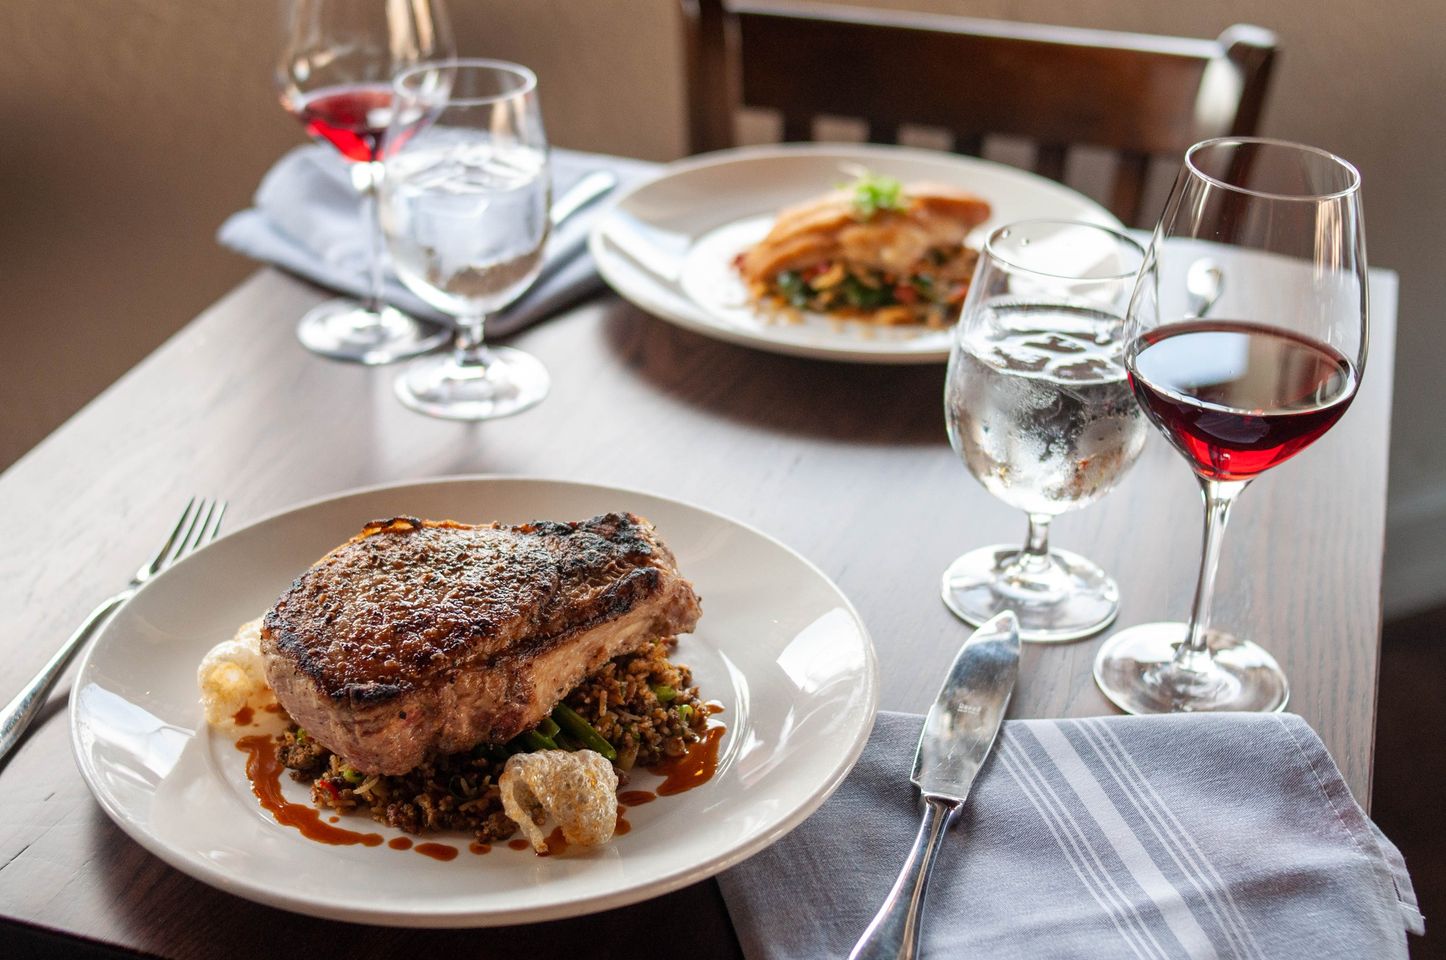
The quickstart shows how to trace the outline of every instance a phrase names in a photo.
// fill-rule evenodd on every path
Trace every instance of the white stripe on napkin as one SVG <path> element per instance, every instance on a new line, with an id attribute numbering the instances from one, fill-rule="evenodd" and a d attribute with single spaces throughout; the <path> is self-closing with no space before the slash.
<path id="1" fill-rule="evenodd" d="M 1100 829 L 1114 851 L 1135 881 L 1154 903 L 1165 922 L 1192 960 L 1219 960 L 1219 954 L 1180 893 L 1155 863 L 1064 734 L 1056 727 L 1044 727 L 1034 731 L 1035 737 Z"/>
<path id="2" fill-rule="evenodd" d="M 1146 960 L 1168 957 L 1143 919 L 1134 908 L 1130 899 L 1120 891 L 1092 848 L 1084 840 L 1068 808 L 1061 803 L 1022 749 L 1016 746 L 1006 730 L 997 747 L 995 760 L 1010 776 L 1038 813 L 1076 874 L 1138 959 Z M 1093 861 L 1093 870 L 1085 859 L 1086 852 Z"/>
<path id="3" fill-rule="evenodd" d="M 1183 875 L 1210 909 L 1228 939 L 1232 955 L 1267 960 L 1237 905 L 1230 888 L 1190 832 L 1175 816 L 1108 725 L 1096 720 L 1082 720 L 1078 729 L 1120 787 L 1121 794 L 1128 799 Z"/>

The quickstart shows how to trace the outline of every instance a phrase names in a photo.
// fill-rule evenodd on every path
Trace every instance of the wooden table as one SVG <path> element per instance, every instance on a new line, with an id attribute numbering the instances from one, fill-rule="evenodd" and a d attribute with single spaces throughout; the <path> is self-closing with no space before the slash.
<path id="1" fill-rule="evenodd" d="M 940 673 L 968 632 L 938 600 L 939 574 L 968 547 L 1023 538 L 1024 520 L 971 479 L 946 442 L 941 413 L 942 367 L 849 366 L 762 354 L 685 333 L 607 296 L 531 330 L 513 341 L 542 358 L 554 376 L 553 392 L 540 408 L 510 420 L 473 426 L 427 419 L 403 409 L 391 393 L 395 368 L 369 369 L 307 355 L 294 340 L 293 321 L 325 295 L 274 270 L 262 270 L 165 344 L 0 478 L 8 535 L 0 560 L 0 602 L 12 618 L 0 641 L 0 699 L 19 687 L 92 605 L 126 580 L 192 493 L 230 498 L 229 529 L 298 501 L 381 482 L 473 473 L 541 475 L 644 488 L 699 503 L 768 530 L 814 561 L 854 599 L 881 653 L 883 708 L 920 711 L 933 699 Z M 488 933 L 388 931 L 313 920 L 240 900 L 197 883 L 153 858 L 114 827 L 91 799 L 71 760 L 62 686 L 38 726 L 0 774 L 0 907 L 8 943 L 51 942 L 69 955 L 89 942 L 169 957 L 392 956 L 577 955 L 583 944 L 629 943 L 641 927 L 652 943 L 687 943 L 689 953 L 736 957 L 738 949 L 713 883 L 599 916 Z M 1320 732 L 1358 798 L 1369 797 L 1379 643 L 1381 570 L 1396 293 L 1394 274 L 1373 272 L 1373 345 L 1361 393 L 1343 420 L 1315 447 L 1270 474 L 1242 499 L 1225 546 L 1216 619 L 1266 643 L 1292 679 L 1292 706 Z M 1118 576 L 1124 599 L 1120 625 L 1184 615 L 1194 585 L 1201 518 L 1196 485 L 1181 460 L 1153 435 L 1146 453 L 1123 486 L 1100 504 L 1056 522 L 1055 543 L 1085 552 Z M 1010 715 L 1024 717 L 1109 713 L 1090 676 L 1097 638 L 1068 645 L 1027 647 Z"/>

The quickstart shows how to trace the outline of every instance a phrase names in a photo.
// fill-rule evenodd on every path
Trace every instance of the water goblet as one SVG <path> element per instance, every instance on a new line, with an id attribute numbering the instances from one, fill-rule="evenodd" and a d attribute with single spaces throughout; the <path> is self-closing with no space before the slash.
<path id="1" fill-rule="evenodd" d="M 540 361 L 517 349 L 490 346 L 484 342 L 485 317 L 514 301 L 538 275 L 549 230 L 550 185 L 548 151 L 534 74 L 524 66 L 493 60 L 465 59 L 416 66 L 394 80 L 395 112 L 387 134 L 382 202 L 383 231 L 399 278 L 421 299 L 455 318 L 454 350 L 413 361 L 396 381 L 396 394 L 407 407 L 432 416 L 462 420 L 481 420 L 516 414 L 540 402 L 549 390 L 550 378 Z"/>
<path id="2" fill-rule="evenodd" d="M 1129 387 L 1123 363 L 1125 309 L 1145 253 L 1133 240 L 1101 225 L 1043 220 L 1012 224 L 995 230 L 986 242 L 954 335 L 945 390 L 945 412 L 951 443 L 975 478 L 993 495 L 1028 514 L 1028 531 L 1024 546 L 998 545 L 973 550 L 954 561 L 943 574 L 943 600 L 958 617 L 976 626 L 1007 609 L 1018 615 L 1021 640 L 1040 642 L 1072 640 L 1095 633 L 1111 623 L 1118 611 L 1118 586 L 1101 568 L 1078 554 L 1048 547 L 1049 522 L 1058 514 L 1089 505 L 1112 489 L 1139 455 L 1146 436 L 1144 420 Z"/>

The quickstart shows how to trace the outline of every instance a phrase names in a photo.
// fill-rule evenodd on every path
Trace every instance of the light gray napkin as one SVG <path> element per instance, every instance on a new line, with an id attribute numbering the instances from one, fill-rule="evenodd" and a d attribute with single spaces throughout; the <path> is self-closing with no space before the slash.
<path id="1" fill-rule="evenodd" d="M 937 862 L 931 882 L 924 926 L 924 957 L 1002 960 L 1086 960 L 1406 958 L 1406 933 L 1425 929 L 1401 855 L 1357 806 L 1320 740 L 1301 718 L 1291 715 L 1221 714 L 1008 722 Z M 863 756 L 844 784 L 811 818 L 779 842 L 718 878 L 747 958 L 844 958 L 881 903 L 910 847 L 918 824 L 916 792 L 908 781 L 922 717 L 881 713 Z"/>
<path id="2" fill-rule="evenodd" d="M 296 148 L 282 157 L 263 178 L 251 208 L 230 216 L 219 229 L 218 242 L 236 252 L 274 264 L 324 286 L 356 297 L 364 294 L 367 282 L 368 225 L 362 221 L 360 197 L 351 183 L 348 165 L 329 146 L 309 145 Z M 488 336 L 506 336 L 604 289 L 590 255 L 577 244 L 587 235 L 595 214 L 607 204 L 606 200 L 574 217 L 551 237 L 547 254 L 555 259 L 545 264 L 539 281 L 517 303 L 488 322 Z M 620 178 L 612 198 L 656 169 L 655 163 L 556 149 L 551 152 L 554 200 L 591 170 L 610 169 Z M 418 318 L 447 323 L 447 318 L 412 294 L 388 269 L 385 300 Z M 564 261 L 556 258 L 569 252 L 575 254 Z"/>

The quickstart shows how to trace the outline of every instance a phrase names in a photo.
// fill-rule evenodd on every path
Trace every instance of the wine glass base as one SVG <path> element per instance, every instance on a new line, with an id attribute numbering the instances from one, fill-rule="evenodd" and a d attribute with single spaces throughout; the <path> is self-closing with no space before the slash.
<path id="1" fill-rule="evenodd" d="M 550 377 L 541 362 L 526 353 L 505 346 L 485 349 L 486 362 L 482 364 L 461 364 L 452 353 L 424 358 L 410 365 L 395 383 L 396 394 L 404 405 L 425 415 L 452 420 L 475 421 L 505 417 L 527 410 L 541 401 L 550 389 Z"/>
<path id="2" fill-rule="evenodd" d="M 1017 545 L 998 545 L 977 549 L 958 558 L 946 570 L 942 579 L 942 599 L 954 615 L 977 627 L 1005 610 L 1012 610 L 1018 619 L 1020 640 L 1031 642 L 1061 642 L 1084 638 L 1098 632 L 1115 620 L 1119 605 L 1118 588 L 1114 581 L 1090 560 L 1068 551 L 1050 550 L 1051 567 L 1038 577 L 1022 576 L 1010 569 L 1021 551 Z"/>
<path id="3" fill-rule="evenodd" d="M 369 311 L 358 302 L 345 299 L 335 299 L 319 305 L 304 315 L 297 327 L 298 340 L 311 352 L 334 359 L 368 365 L 386 364 L 428 352 L 446 344 L 452 336 L 448 328 L 425 323 L 391 307 L 385 307 L 379 312 Z"/>
<path id="4" fill-rule="evenodd" d="M 1101 647 L 1094 664 L 1095 681 L 1103 693 L 1121 710 L 1133 714 L 1228 711 L 1275 712 L 1283 710 L 1289 698 L 1289 682 L 1272 656 L 1257 644 L 1217 631 L 1207 631 L 1206 640 L 1212 656 L 1199 658 L 1190 670 L 1173 664 L 1177 646 L 1187 637 L 1188 627 L 1184 623 L 1164 622 L 1139 625 L 1116 633 Z"/>

